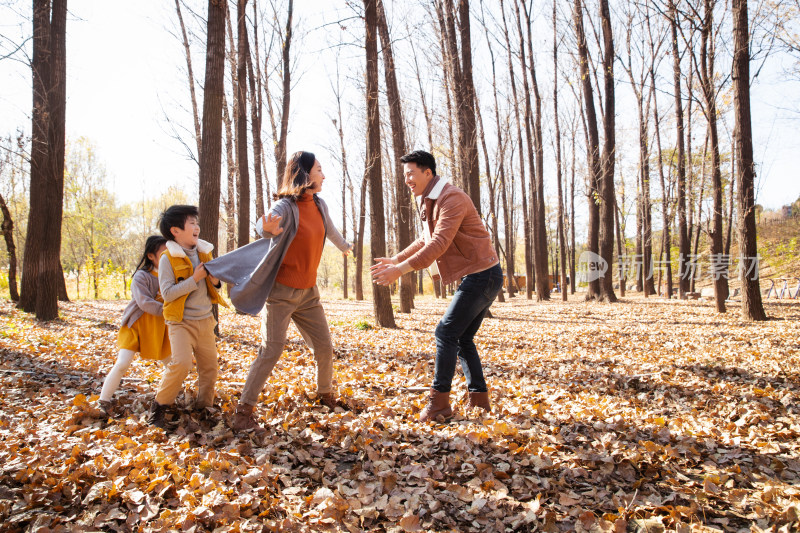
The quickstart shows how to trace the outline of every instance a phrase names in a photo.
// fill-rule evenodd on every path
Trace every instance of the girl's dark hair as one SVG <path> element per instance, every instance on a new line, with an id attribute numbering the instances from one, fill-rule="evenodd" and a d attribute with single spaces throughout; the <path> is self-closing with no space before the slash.
<path id="1" fill-rule="evenodd" d="M 144 252 L 135 270 L 141 270 L 150 271 L 158 266 L 152 262 L 148 256 L 148 254 L 156 254 L 157 250 L 163 245 L 165 245 L 167 241 L 163 236 L 155 235 L 151 235 L 146 239 Z"/>
<path id="2" fill-rule="evenodd" d="M 315 155 L 310 152 L 298 151 L 293 154 L 287 163 L 282 179 L 280 181 L 277 192 L 273 196 L 275 200 L 287 197 L 297 201 L 312 185 L 309 175 L 313 167 L 316 160 Z"/>

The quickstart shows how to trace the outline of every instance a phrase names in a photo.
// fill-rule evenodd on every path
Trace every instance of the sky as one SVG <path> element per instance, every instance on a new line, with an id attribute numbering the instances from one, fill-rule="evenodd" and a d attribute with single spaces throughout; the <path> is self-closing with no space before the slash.
<path id="1" fill-rule="evenodd" d="M 171 33 L 175 28 L 174 3 L 151 0 L 120 2 L 72 0 L 68 22 L 67 138 L 86 137 L 96 146 L 112 180 L 111 187 L 122 201 L 158 196 L 171 186 L 181 187 L 196 196 L 197 164 L 187 158 L 185 149 L 174 137 L 171 126 L 192 128 L 187 110 L 188 92 L 182 43 Z M 328 115 L 334 111 L 330 80 L 336 55 L 358 62 L 363 53 L 357 46 L 331 46 L 331 35 L 338 34 L 322 28 L 323 24 L 353 13 L 328 1 L 302 0 L 295 3 L 295 16 L 303 20 L 304 37 L 294 48 L 299 54 L 298 76 L 293 89 L 288 152 L 303 149 L 319 154 L 329 179 L 323 192 L 333 210 L 341 212 L 337 166 L 323 154 L 338 143 Z M 775 209 L 800 197 L 800 180 L 797 175 L 800 136 L 796 134 L 800 113 L 787 108 L 797 108 L 797 83 L 783 82 L 781 68 L 786 65 L 771 64 L 753 90 L 753 113 L 755 152 L 758 165 L 758 203 Z M 0 62 L 0 135 L 13 134 L 19 126 L 30 132 L 30 68 L 21 61 L 3 58 Z M 30 32 L 28 2 L 0 2 L 0 33 L 4 50 Z M 476 61 L 476 83 L 485 85 L 490 76 Z M 476 57 L 480 57 L 483 37 L 475 30 L 472 37 Z M 195 71 L 202 71 L 203 53 L 194 54 Z M 358 146 L 349 147 L 354 153 L 363 150 L 363 138 L 357 138 Z M 623 82 L 626 75 L 620 67 L 616 76 Z M 635 142 L 633 135 L 622 134 L 620 138 Z M 349 124 L 355 132 L 362 126 Z M 638 149 L 631 143 L 630 154 Z M 361 25 L 359 19 L 348 23 Z M 623 143 L 618 149 L 627 150 Z"/>

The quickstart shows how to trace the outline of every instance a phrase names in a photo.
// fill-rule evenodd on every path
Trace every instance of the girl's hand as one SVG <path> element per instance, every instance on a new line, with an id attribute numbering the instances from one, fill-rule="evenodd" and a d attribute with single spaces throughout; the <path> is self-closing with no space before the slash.
<path id="1" fill-rule="evenodd" d="M 349 249 L 345 251 L 342 252 L 343 256 L 348 256 L 354 249 L 355 245 L 351 243 Z"/>
<path id="2" fill-rule="evenodd" d="M 262 226 L 264 233 L 268 233 L 273 235 L 277 235 L 283 232 L 283 228 L 280 226 L 281 216 L 269 213 L 266 215 L 262 216 Z"/>

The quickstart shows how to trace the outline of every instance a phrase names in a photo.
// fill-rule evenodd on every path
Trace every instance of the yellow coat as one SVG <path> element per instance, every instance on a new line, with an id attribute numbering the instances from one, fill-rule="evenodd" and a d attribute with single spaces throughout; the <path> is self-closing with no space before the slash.
<path id="1" fill-rule="evenodd" d="M 181 281 L 192 276 L 194 272 L 194 268 L 189 258 L 185 256 L 181 257 L 173 256 L 167 249 L 164 253 L 167 257 L 173 270 L 174 276 L 176 281 Z M 163 314 L 165 320 L 173 322 L 180 322 L 183 318 L 184 307 L 188 294 L 186 294 L 172 301 L 164 303 Z M 205 279 L 211 304 L 219 304 L 226 307 L 228 306 L 224 299 L 220 296 L 216 288 L 207 276 Z M 205 252 L 198 250 L 198 254 L 199 260 L 203 263 L 210 262 L 213 258 L 210 251 Z"/>

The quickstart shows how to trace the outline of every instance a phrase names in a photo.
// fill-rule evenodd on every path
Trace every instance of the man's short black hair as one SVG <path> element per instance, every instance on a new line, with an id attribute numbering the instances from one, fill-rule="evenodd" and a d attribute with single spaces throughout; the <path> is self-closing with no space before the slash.
<path id="1" fill-rule="evenodd" d="M 436 163 L 433 155 L 428 152 L 421 150 L 416 150 L 408 154 L 404 155 L 399 159 L 403 163 L 414 163 L 419 167 L 423 169 L 427 168 L 431 170 L 432 174 L 436 176 Z"/>
<path id="2" fill-rule="evenodd" d="M 197 207 L 192 205 L 172 205 L 162 212 L 159 221 L 159 229 L 162 234 L 167 240 L 174 241 L 175 238 L 171 231 L 171 227 L 177 227 L 184 230 L 187 219 L 191 216 L 199 219 L 199 212 Z"/>

